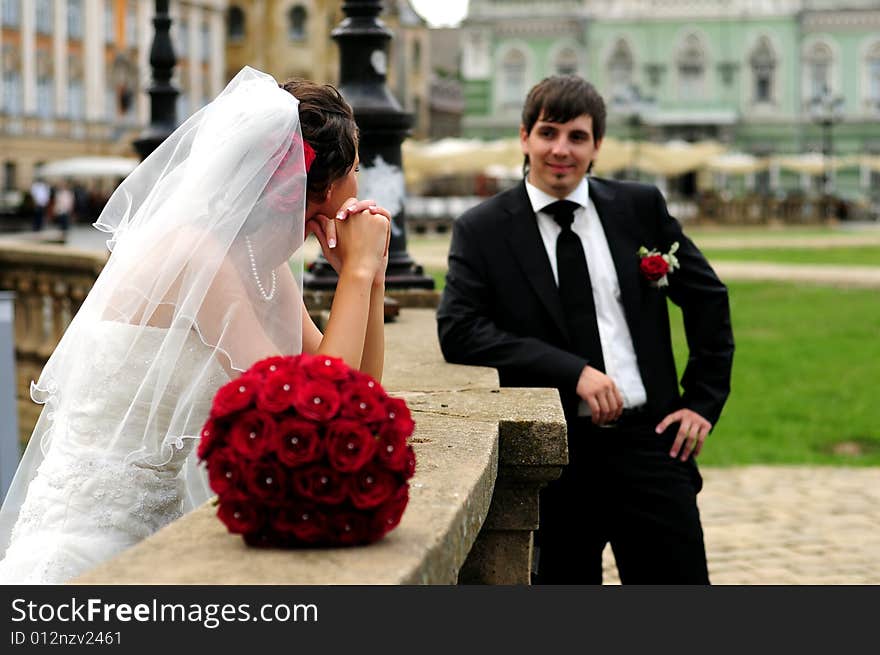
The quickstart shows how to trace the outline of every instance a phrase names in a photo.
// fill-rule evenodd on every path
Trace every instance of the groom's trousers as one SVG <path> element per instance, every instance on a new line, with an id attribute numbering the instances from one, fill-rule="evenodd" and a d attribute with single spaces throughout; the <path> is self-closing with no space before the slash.
<path id="1" fill-rule="evenodd" d="M 597 427 L 587 418 L 576 418 L 568 422 L 569 461 L 559 480 L 553 481 L 541 492 L 539 526 L 536 536 L 537 572 L 533 582 L 540 584 L 602 584 L 602 551 L 610 541 L 622 584 L 709 584 L 703 535 L 696 498 L 703 482 L 693 458 L 685 462 L 668 456 L 679 425 L 674 423 L 662 436 L 653 431 L 660 419 L 637 414 L 623 417 L 614 427 Z"/>

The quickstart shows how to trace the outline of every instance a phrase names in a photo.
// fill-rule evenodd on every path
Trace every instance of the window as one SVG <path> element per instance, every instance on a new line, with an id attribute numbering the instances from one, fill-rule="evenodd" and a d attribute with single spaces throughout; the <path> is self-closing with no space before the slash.
<path id="1" fill-rule="evenodd" d="M 80 79 L 70 79 L 68 89 L 68 115 L 71 121 L 79 121 L 83 119 L 85 115 L 85 98 L 83 81 Z"/>
<path id="2" fill-rule="evenodd" d="M 556 55 L 554 66 L 556 73 L 560 75 L 565 75 L 576 74 L 578 70 L 578 60 L 577 53 L 571 48 L 565 48 Z"/>
<path id="3" fill-rule="evenodd" d="M 2 0 L 2 23 L 4 26 L 13 27 L 19 27 L 21 20 L 21 0 Z"/>
<path id="4" fill-rule="evenodd" d="M 679 81 L 679 93 L 681 101 L 702 99 L 704 93 L 705 63 L 703 49 L 697 36 L 689 35 L 685 39 L 678 53 L 677 62 Z"/>
<path id="5" fill-rule="evenodd" d="M 245 37 L 245 15 L 242 9 L 237 6 L 231 6 L 228 11 L 227 16 L 227 36 L 229 41 L 242 41 Z"/>
<path id="6" fill-rule="evenodd" d="M 306 25 L 307 13 L 305 9 L 302 5 L 297 5 L 288 10 L 288 36 L 290 40 L 297 41 L 305 39 L 306 35 Z"/>
<path id="7" fill-rule="evenodd" d="M 135 2 L 129 1 L 126 8 L 125 28 L 126 36 L 126 45 L 129 47 L 136 47 L 138 42 L 137 8 Z"/>
<path id="8" fill-rule="evenodd" d="M 869 51 L 866 64 L 867 68 L 867 99 L 871 107 L 874 112 L 880 112 L 880 43 L 876 43 L 873 48 Z"/>
<path id="9" fill-rule="evenodd" d="M 189 51 L 189 28 L 187 20 L 180 20 L 177 25 L 177 38 L 175 44 L 175 50 L 182 59 L 188 57 Z"/>
<path id="10" fill-rule="evenodd" d="M 67 25 L 68 37 L 74 39 L 81 39 L 83 35 L 83 11 L 82 0 L 68 0 L 67 15 Z"/>
<path id="11" fill-rule="evenodd" d="M 11 68 L 3 71 L 3 100 L 5 113 L 15 116 L 21 115 L 23 111 L 23 97 L 22 78 L 18 68 Z M 4 49 L 4 55 L 9 51 L 8 47 Z"/>
<path id="12" fill-rule="evenodd" d="M 526 57 L 520 49 L 512 49 L 505 54 L 501 66 L 501 106 L 505 109 L 519 109 L 522 105 L 526 92 Z"/>
<path id="13" fill-rule="evenodd" d="M 831 77 L 831 70 L 833 59 L 833 54 L 829 44 L 819 42 L 813 45 L 807 54 L 806 63 L 808 78 L 807 88 L 810 98 L 821 97 L 832 90 Z"/>
<path id="14" fill-rule="evenodd" d="M 53 85 L 53 77 L 40 75 L 37 79 L 37 114 L 40 118 L 47 119 L 52 117 L 54 110 Z"/>
<path id="15" fill-rule="evenodd" d="M 776 65 L 776 59 L 769 41 L 766 37 L 761 37 L 751 55 L 749 59 L 753 77 L 753 103 L 765 103 L 773 101 L 774 76 Z"/>
<path id="16" fill-rule="evenodd" d="M 114 4 L 108 2 L 104 4 L 104 29 L 105 43 L 115 43 Z"/>
<path id="17" fill-rule="evenodd" d="M 608 76 L 612 102 L 618 104 L 625 102 L 633 83 L 634 60 L 629 45 L 625 40 L 619 39 L 615 45 L 608 63 Z"/>
<path id="18" fill-rule="evenodd" d="M 108 121 L 114 121 L 117 119 L 118 109 L 118 99 L 116 91 L 111 80 L 107 79 L 105 83 L 105 119 Z"/>
<path id="19" fill-rule="evenodd" d="M 37 114 L 40 118 L 47 119 L 52 117 L 54 104 L 52 90 L 52 78 L 38 78 L 37 83 Z"/>
<path id="20" fill-rule="evenodd" d="M 4 164 L 4 175 L 3 186 L 4 190 L 14 190 L 17 186 L 17 167 L 15 162 L 11 161 L 6 161 Z"/>
<path id="21" fill-rule="evenodd" d="M 201 26 L 200 33 L 201 39 L 201 60 L 206 62 L 210 60 L 211 47 L 210 30 L 210 25 L 205 21 Z"/>
<path id="22" fill-rule="evenodd" d="M 36 5 L 36 28 L 39 33 L 48 34 L 52 32 L 53 12 L 52 0 L 37 0 Z"/>

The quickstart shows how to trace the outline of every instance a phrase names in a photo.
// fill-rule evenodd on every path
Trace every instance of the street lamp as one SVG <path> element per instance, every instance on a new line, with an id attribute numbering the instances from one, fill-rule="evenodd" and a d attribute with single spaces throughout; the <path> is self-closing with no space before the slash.
<path id="1" fill-rule="evenodd" d="M 401 144 L 409 132 L 414 118 L 403 110 L 386 85 L 388 52 L 392 34 L 378 18 L 383 8 L 381 0 L 345 0 L 342 8 L 346 17 L 332 33 L 340 49 L 340 91 L 352 108 L 360 131 L 359 147 L 361 172 L 359 177 L 360 195 L 374 199 L 393 214 L 389 259 L 385 279 L 387 289 L 434 289 L 434 280 L 424 274 L 422 267 L 414 262 L 406 250 L 406 232 L 404 206 L 404 180 L 402 166 Z M 323 256 L 319 255 L 304 280 L 304 287 L 314 290 L 335 290 L 337 275 Z"/>
<path id="2" fill-rule="evenodd" d="M 809 111 L 812 121 L 822 128 L 822 142 L 823 172 L 821 178 L 821 189 L 825 206 L 825 219 L 832 219 L 832 205 L 830 201 L 832 190 L 832 177 L 831 173 L 833 150 L 833 125 L 843 120 L 843 112 L 844 98 L 840 96 L 832 96 L 827 85 L 824 85 L 821 93 L 813 97 L 809 102 Z"/>
<path id="3" fill-rule="evenodd" d="M 155 34 L 150 53 L 150 64 L 152 68 L 152 84 L 148 90 L 150 97 L 150 124 L 133 144 L 142 161 L 158 147 L 176 129 L 176 99 L 179 92 L 171 82 L 173 71 L 177 61 L 170 36 L 169 0 L 155 0 L 155 14 L 153 20 Z"/>

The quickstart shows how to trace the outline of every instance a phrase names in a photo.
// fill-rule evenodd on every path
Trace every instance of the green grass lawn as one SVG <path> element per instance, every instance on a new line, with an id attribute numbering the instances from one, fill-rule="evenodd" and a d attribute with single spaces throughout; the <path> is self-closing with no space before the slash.
<path id="1" fill-rule="evenodd" d="M 732 249 L 702 249 L 709 261 L 722 260 L 751 261 L 800 264 L 880 266 L 880 246 L 866 246 L 862 247 L 791 248 L 754 248 Z"/>
<path id="2" fill-rule="evenodd" d="M 709 437 L 699 461 L 707 465 L 778 464 L 829 464 L 880 465 L 880 412 L 877 394 L 880 375 L 880 304 L 876 290 L 845 290 L 795 284 L 734 282 L 729 284 L 736 349 L 731 396 L 716 430 Z M 673 309 L 674 342 L 680 375 L 687 357 L 679 313 Z"/>
<path id="3" fill-rule="evenodd" d="M 716 430 L 710 435 L 700 459 L 703 464 L 719 466 L 751 464 L 825 464 L 880 465 L 880 312 L 880 298 L 877 290 L 845 289 L 788 283 L 728 282 L 736 347 L 731 396 Z M 859 247 L 706 249 L 709 260 L 723 260 L 880 266 L 880 246 L 868 245 Z M 687 356 L 679 312 L 672 306 L 675 351 L 681 375 Z M 442 290 L 445 270 L 429 267 L 427 271 Z"/>
<path id="4" fill-rule="evenodd" d="M 731 308 L 736 346 L 731 395 L 716 429 L 709 437 L 700 458 L 701 464 L 717 466 L 756 464 L 825 464 L 880 465 L 880 331 L 880 306 L 877 290 L 853 290 L 783 283 L 730 282 Z M 687 354 L 679 311 L 671 305 L 674 342 L 679 375 L 683 372 Z M 444 270 L 428 270 L 442 290 Z"/>

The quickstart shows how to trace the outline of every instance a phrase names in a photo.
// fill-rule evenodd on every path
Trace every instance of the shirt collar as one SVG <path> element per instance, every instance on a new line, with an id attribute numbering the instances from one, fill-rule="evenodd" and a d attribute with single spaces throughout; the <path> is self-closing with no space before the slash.
<path id="1" fill-rule="evenodd" d="M 532 184 L 526 178 L 525 183 L 526 189 L 533 211 L 536 213 L 548 205 L 560 199 L 545 192 Z M 586 176 L 575 189 L 566 197 L 561 199 L 573 201 L 581 207 L 586 207 L 588 203 L 589 192 L 588 183 Z"/>

